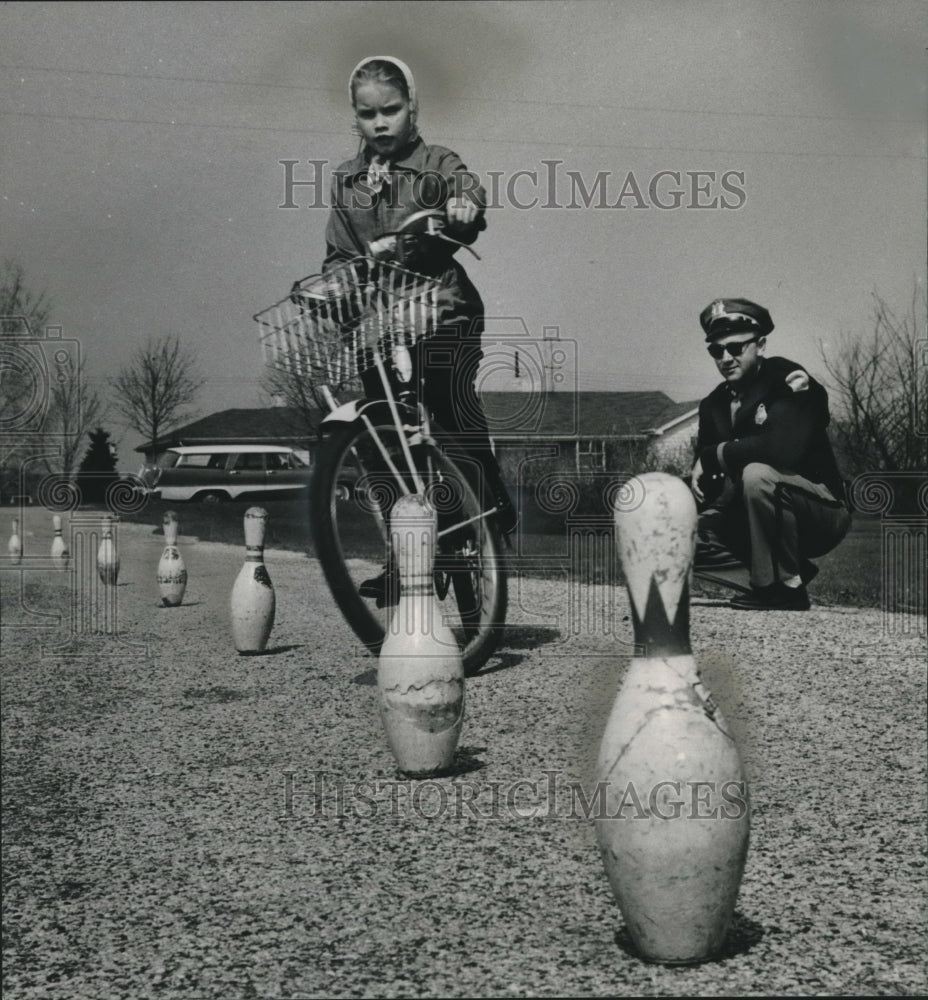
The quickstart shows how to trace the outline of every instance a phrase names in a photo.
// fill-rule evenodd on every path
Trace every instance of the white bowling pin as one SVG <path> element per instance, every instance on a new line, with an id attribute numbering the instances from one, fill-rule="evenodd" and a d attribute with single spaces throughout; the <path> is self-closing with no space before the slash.
<path id="1" fill-rule="evenodd" d="M 98 573 L 103 583 L 109 585 L 116 585 L 120 566 L 116 543 L 113 533 L 113 526 L 114 522 L 112 516 L 105 516 L 102 523 L 102 537 L 97 556 L 97 563 Z"/>
<path id="2" fill-rule="evenodd" d="M 244 517 L 244 529 L 246 548 L 245 562 L 236 579 L 231 594 L 231 615 L 233 638 L 236 649 L 241 653 L 250 654 L 264 651 L 274 623 L 276 596 L 264 562 L 263 553 L 268 515 L 265 509 L 253 507 L 247 510 Z"/>
<path id="3" fill-rule="evenodd" d="M 163 606 L 170 607 L 179 606 L 182 602 L 187 583 L 187 572 L 185 564 L 177 546 L 178 522 L 176 512 L 166 511 L 163 518 L 163 530 L 165 546 L 157 567 L 157 581 Z"/>
<path id="4" fill-rule="evenodd" d="M 464 704 L 464 670 L 460 648 L 444 619 L 433 588 L 433 567 L 437 535 L 437 515 L 422 496 L 412 495 L 401 498 L 394 506 L 390 521 L 393 552 L 399 568 L 400 596 L 380 652 L 378 674 L 380 712 L 389 745 L 401 772 L 416 776 L 442 773 L 451 767 L 463 724 Z"/>
<path id="5" fill-rule="evenodd" d="M 689 582 L 696 535 L 696 509 L 691 493 L 681 480 L 663 473 L 648 473 L 636 479 L 645 496 L 638 507 L 623 509 L 619 500 L 615 514 L 617 546 L 630 597 L 637 650 L 617 695 L 603 735 L 597 767 L 597 781 L 604 785 L 603 812 L 596 817 L 596 832 L 609 880 L 633 941 L 642 956 L 652 961 L 676 964 L 697 962 L 712 956 L 722 946 L 734 909 L 748 847 L 750 809 L 747 787 L 738 749 L 719 709 L 701 681 L 689 642 Z"/>
<path id="6" fill-rule="evenodd" d="M 8 551 L 10 562 L 16 565 L 20 565 L 22 558 L 22 542 L 19 533 L 19 521 L 15 517 L 12 521 L 12 532 L 8 544 Z"/>
<path id="7" fill-rule="evenodd" d="M 61 570 L 67 570 L 68 568 L 70 555 L 65 541 L 62 534 L 61 518 L 60 515 L 53 515 L 54 536 L 51 547 L 51 556 L 54 564 Z"/>

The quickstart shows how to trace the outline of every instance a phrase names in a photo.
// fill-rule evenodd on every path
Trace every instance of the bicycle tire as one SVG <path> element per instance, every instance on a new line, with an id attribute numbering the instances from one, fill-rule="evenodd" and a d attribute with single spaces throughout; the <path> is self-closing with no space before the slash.
<path id="1" fill-rule="evenodd" d="M 353 632 L 372 653 L 377 654 L 383 641 L 390 608 L 377 609 L 372 600 L 358 593 L 363 577 L 380 573 L 389 560 L 386 526 L 380 516 L 382 505 L 402 492 L 396 476 L 381 465 L 373 433 L 379 436 L 391 456 L 401 456 L 401 446 L 395 426 L 378 421 L 372 423 L 373 432 L 360 421 L 337 426 L 323 441 L 317 454 L 310 498 L 310 519 L 317 556 L 334 599 Z M 502 534 L 492 515 L 441 536 L 435 559 L 436 595 L 462 650 L 466 675 L 475 674 L 496 649 L 505 620 L 508 598 Z M 429 466 L 422 483 L 439 513 L 439 531 L 481 512 L 475 483 L 480 477 L 461 449 L 437 446 L 432 441 L 415 445 L 416 463 L 422 470 Z M 408 490 L 414 487 L 409 472 L 403 476 Z M 443 433 L 432 424 L 433 436 L 441 438 Z"/>

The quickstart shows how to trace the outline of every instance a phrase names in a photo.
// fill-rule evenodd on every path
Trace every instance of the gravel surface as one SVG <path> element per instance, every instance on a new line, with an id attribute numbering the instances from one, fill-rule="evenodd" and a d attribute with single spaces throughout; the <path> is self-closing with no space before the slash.
<path id="1" fill-rule="evenodd" d="M 4 999 L 409 997 L 438 996 L 915 995 L 926 991 L 926 650 L 924 622 L 901 618 L 888 631 L 879 610 L 816 608 L 807 613 L 734 613 L 722 600 L 693 599 L 691 628 L 695 654 L 739 741 L 750 781 L 753 809 L 751 842 L 734 925 L 722 958 L 686 969 L 647 965 L 632 954 L 578 790 L 588 789 L 602 729 L 627 660 L 631 629 L 624 592 L 539 580 L 512 581 L 510 630 L 501 652 L 466 686 L 467 714 L 454 776 L 409 782 L 397 777 L 376 712 L 375 661 L 360 648 L 334 607 L 315 561 L 292 553 L 266 553 L 278 614 L 266 656 L 238 656 L 232 647 L 227 601 L 244 549 L 179 538 L 190 580 L 182 607 L 160 609 L 155 573 L 164 540 L 146 525 L 119 525 L 121 568 L 116 594 L 116 635 L 72 631 L 69 577 L 29 553 L 49 551 L 50 515 L 29 510 L 24 529 L 27 556 L 22 574 L 3 557 L 4 967 Z M 617 608 L 619 640 L 602 627 L 602 608 Z"/>

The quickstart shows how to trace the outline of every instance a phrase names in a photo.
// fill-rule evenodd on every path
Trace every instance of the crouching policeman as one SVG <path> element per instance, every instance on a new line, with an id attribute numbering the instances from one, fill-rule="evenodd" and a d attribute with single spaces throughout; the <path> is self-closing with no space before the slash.
<path id="1" fill-rule="evenodd" d="M 701 402 L 692 489 L 700 505 L 699 534 L 694 569 L 696 576 L 726 584 L 742 591 L 730 601 L 733 608 L 748 610 L 806 610 L 811 606 L 805 585 L 819 572 L 809 557 L 824 555 L 841 543 L 851 523 L 843 484 L 826 431 L 830 418 L 826 391 L 802 366 L 781 357 L 766 357 L 766 338 L 774 328 L 769 312 L 761 306 L 744 299 L 720 299 L 711 303 L 699 317 L 711 354 L 724 381 Z"/>

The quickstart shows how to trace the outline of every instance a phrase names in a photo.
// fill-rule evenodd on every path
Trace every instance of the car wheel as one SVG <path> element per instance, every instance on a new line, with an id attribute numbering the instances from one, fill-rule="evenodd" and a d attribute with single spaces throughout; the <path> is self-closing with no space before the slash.
<path id="1" fill-rule="evenodd" d="M 196 499 L 203 503 L 213 505 L 224 502 L 228 499 L 227 495 L 219 491 L 209 491 L 198 495 Z"/>

